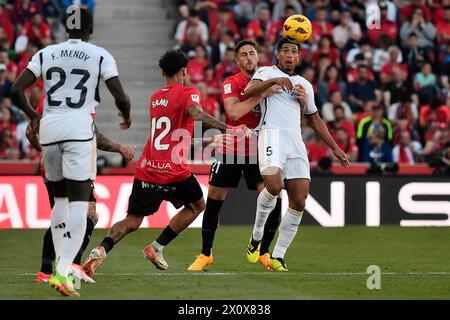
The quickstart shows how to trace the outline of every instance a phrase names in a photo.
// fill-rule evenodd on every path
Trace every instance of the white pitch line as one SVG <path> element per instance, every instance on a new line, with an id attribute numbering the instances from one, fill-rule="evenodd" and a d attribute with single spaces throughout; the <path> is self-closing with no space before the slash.
<path id="1" fill-rule="evenodd" d="M 191 272 L 161 273 L 156 273 L 110 273 L 112 274 L 104 273 L 99 273 L 94 276 L 157 276 L 155 277 L 163 276 L 202 276 L 225 276 L 260 275 L 271 275 L 294 276 L 353 276 L 366 275 L 369 273 L 363 272 L 289 272 L 220 272 Z M 428 276 L 437 275 L 446 276 L 450 275 L 450 272 L 381 272 L 381 275 L 402 276 Z M 0 274 L 0 276 L 35 276 L 36 273 Z"/>

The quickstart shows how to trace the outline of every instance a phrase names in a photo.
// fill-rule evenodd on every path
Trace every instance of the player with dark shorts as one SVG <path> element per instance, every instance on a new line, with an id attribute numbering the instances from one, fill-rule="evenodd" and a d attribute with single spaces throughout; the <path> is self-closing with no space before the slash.
<path id="1" fill-rule="evenodd" d="M 96 212 L 96 201 L 94 185 L 92 182 L 91 187 L 87 217 L 86 232 L 81 247 L 72 264 L 72 269 L 74 276 L 92 284 L 94 281 L 86 275 L 81 267 L 81 262 L 82 256 L 89 243 L 93 231 L 98 219 Z M 44 237 L 42 252 L 41 268 L 36 277 L 36 282 L 48 282 L 53 274 L 53 265 L 56 255 L 53 242 L 51 227 L 46 230 Z M 96 130 L 97 148 L 100 150 L 120 153 L 127 162 L 133 159 L 135 151 L 133 147 L 112 142 Z M 54 205 L 54 193 L 49 181 L 45 177 L 45 170 L 42 160 L 40 163 L 40 172 L 48 194 L 51 209 Z M 41 146 L 39 142 L 39 137 L 31 131 L 31 127 L 28 127 L 26 133 L 28 139 L 33 146 L 40 152 Z M 43 107 L 45 96 L 43 96 L 36 109 L 37 113 L 43 115 Z M 95 112 L 91 114 L 95 119 Z"/>
<path id="2" fill-rule="evenodd" d="M 194 120 L 203 122 L 205 126 L 217 129 L 223 132 L 233 132 L 250 137 L 252 133 L 246 126 L 235 127 L 229 126 L 205 113 L 200 105 L 200 94 L 196 88 L 183 85 L 187 76 L 187 68 L 188 58 L 179 50 L 170 50 L 163 55 L 159 61 L 159 65 L 166 80 L 166 85 L 152 95 L 149 106 L 150 112 L 150 136 L 136 167 L 136 172 L 132 190 L 129 200 L 127 217 L 114 225 L 98 247 L 94 248 L 83 265 L 85 272 L 92 277 L 95 271 L 103 261 L 108 253 L 123 237 L 139 228 L 145 216 L 154 214 L 159 208 L 163 201 L 169 201 L 177 208 L 184 206 L 171 220 L 169 224 L 162 232 L 159 237 L 144 249 L 144 256 L 153 263 L 155 267 L 161 270 L 170 268 L 163 257 L 163 249 L 180 233 L 187 228 L 204 209 L 205 204 L 201 187 L 187 164 L 187 151 L 190 147 L 194 124 Z M 220 135 L 205 139 L 204 143 L 215 143 L 226 140 L 224 135 Z M 175 138 L 175 134 L 183 132 L 180 138 Z"/>
<path id="3" fill-rule="evenodd" d="M 225 150 L 225 154 L 218 154 L 211 168 L 207 202 L 202 225 L 202 252 L 188 269 L 190 271 L 201 271 L 208 265 L 213 263 L 212 247 L 219 219 L 219 212 L 230 188 L 236 188 L 242 176 L 244 176 L 248 189 L 260 192 L 264 187 L 264 181 L 261 175 L 257 161 L 257 143 L 255 135 L 246 145 L 234 145 L 233 149 Z M 255 42 L 244 40 L 237 44 L 234 50 L 236 61 L 242 72 L 225 79 L 222 88 L 222 96 L 225 108 L 225 122 L 230 125 L 239 125 L 243 124 L 252 129 L 256 128 L 259 124 L 261 117 L 259 103 L 265 98 L 249 98 L 243 95 L 244 90 L 257 68 L 258 58 Z M 254 263 L 259 262 L 269 269 L 270 263 L 269 247 L 278 227 L 281 216 L 281 200 L 278 199 L 277 205 L 270 215 L 264 229 L 264 237 L 260 247 L 258 260 L 249 262 Z M 273 93 L 268 89 L 267 97 Z"/>

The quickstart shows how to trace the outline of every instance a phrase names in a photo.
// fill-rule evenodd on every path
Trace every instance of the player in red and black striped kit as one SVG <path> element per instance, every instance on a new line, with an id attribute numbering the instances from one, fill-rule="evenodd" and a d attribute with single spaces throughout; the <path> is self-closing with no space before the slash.
<path id="1" fill-rule="evenodd" d="M 183 85 L 187 76 L 188 57 L 179 50 L 170 50 L 163 55 L 159 61 L 159 65 L 166 80 L 166 85 L 153 94 L 150 100 L 150 136 L 137 165 L 132 191 L 129 200 L 128 213 L 125 219 L 115 224 L 98 247 L 94 248 L 83 265 L 84 270 L 91 277 L 113 246 L 129 233 L 138 229 L 145 216 L 154 214 L 159 208 L 163 201 L 169 201 L 177 208 L 184 206 L 171 220 L 169 224 L 162 232 L 159 237 L 144 249 L 144 254 L 158 269 L 165 270 L 169 267 L 163 256 L 163 249 L 180 233 L 187 228 L 204 209 L 205 204 L 201 187 L 187 164 L 187 151 L 190 146 L 195 121 L 201 121 L 205 126 L 229 133 L 235 133 L 242 136 L 250 137 L 252 133 L 245 125 L 234 127 L 217 120 L 203 111 L 200 105 L 201 98 L 197 88 Z M 230 135 L 218 135 L 204 140 L 204 144 L 226 141 Z"/>
<path id="2" fill-rule="evenodd" d="M 264 181 L 261 175 L 257 161 L 257 144 L 256 137 L 244 146 L 235 146 L 230 150 L 225 150 L 226 155 L 220 154 L 216 155 L 216 160 L 211 168 L 207 202 L 202 225 L 202 252 L 188 269 L 190 271 L 201 271 L 208 265 L 213 264 L 212 246 L 219 219 L 219 212 L 230 188 L 236 188 L 243 174 L 245 178 L 248 189 L 261 191 L 264 187 Z M 259 104 L 266 97 L 259 97 L 249 98 L 244 95 L 244 90 L 256 71 L 258 62 L 258 58 L 255 42 L 244 40 L 237 44 L 234 49 L 236 61 L 242 72 L 225 79 L 222 89 L 222 96 L 225 108 L 225 115 L 226 123 L 232 125 L 245 125 L 252 129 L 256 128 L 259 124 L 261 117 Z M 281 199 L 278 199 L 276 207 L 271 213 L 265 225 L 264 236 L 259 251 L 259 262 L 267 268 L 270 268 L 269 246 L 274 237 L 281 218 Z M 269 90 L 265 95 L 269 96 L 275 92 L 275 87 Z M 257 261 L 248 261 L 253 263 Z"/>
<path id="3" fill-rule="evenodd" d="M 72 268 L 75 276 L 89 282 L 93 282 L 93 280 L 86 276 L 83 270 L 80 266 L 82 256 L 89 243 L 93 230 L 98 220 L 96 212 L 96 199 L 95 194 L 94 185 L 92 182 L 87 215 L 86 232 L 80 249 L 73 262 Z M 52 236 L 51 227 L 49 227 L 44 236 L 41 264 L 41 268 L 36 277 L 36 282 L 48 282 L 53 274 L 53 264 L 56 256 Z M 105 151 L 119 153 L 123 156 L 126 161 L 130 161 L 134 158 L 135 150 L 133 147 L 113 142 L 101 134 L 96 128 L 97 149 Z M 54 204 L 54 194 L 49 182 L 45 177 L 45 171 L 42 160 L 40 163 L 40 173 L 42 177 L 48 193 L 51 209 Z M 38 136 L 31 130 L 31 126 L 28 126 L 26 133 L 28 139 L 34 148 L 40 151 L 41 147 Z M 36 109 L 37 113 L 42 116 L 45 95 L 40 101 Z M 95 119 L 95 111 L 91 114 Z"/>

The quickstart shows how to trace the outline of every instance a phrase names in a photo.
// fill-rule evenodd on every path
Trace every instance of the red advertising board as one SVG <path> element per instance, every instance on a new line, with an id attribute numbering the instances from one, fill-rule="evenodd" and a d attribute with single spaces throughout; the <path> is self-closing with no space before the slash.
<path id="1" fill-rule="evenodd" d="M 41 177 L 35 176 L 0 176 L 0 229 L 5 228 L 25 229 L 28 228 L 47 228 L 50 224 L 50 218 L 51 212 L 47 192 Z M 129 196 L 131 192 L 133 176 L 99 176 L 96 181 L 95 185 L 97 200 L 97 212 L 99 220 L 96 228 L 108 228 L 126 216 Z M 168 223 L 171 217 L 176 214 L 177 210 L 169 203 L 163 202 L 158 212 L 144 219 L 141 227 L 165 227 Z M 207 193 L 208 175 L 198 175 L 197 178 L 200 183 L 205 194 Z M 191 225 L 191 227 L 201 227 L 202 214 Z"/>

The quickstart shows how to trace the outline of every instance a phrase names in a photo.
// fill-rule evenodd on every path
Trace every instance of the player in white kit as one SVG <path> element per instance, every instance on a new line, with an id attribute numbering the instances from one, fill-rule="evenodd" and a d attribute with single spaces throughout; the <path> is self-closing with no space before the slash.
<path id="1" fill-rule="evenodd" d="M 259 126 L 258 155 L 260 170 L 265 182 L 265 188 L 260 194 L 257 201 L 256 217 L 251 239 L 247 251 L 248 256 L 255 254 L 262 238 L 265 223 L 269 214 L 275 206 L 277 198 L 284 186 L 288 194 L 289 206 L 281 221 L 277 242 L 272 253 L 270 262 L 273 269 L 279 271 L 288 271 L 284 258 L 287 249 L 293 240 L 300 224 L 305 206 L 305 201 L 309 192 L 310 172 L 307 151 L 301 135 L 301 117 L 305 116 L 309 124 L 320 138 L 330 147 L 334 154 L 345 167 L 349 165 L 346 155 L 337 145 L 331 136 L 325 124 L 319 115 L 314 100 L 314 92 L 311 83 L 301 76 L 294 74 L 294 70 L 300 59 L 300 44 L 291 42 L 283 37 L 278 44 L 278 65 L 259 68 L 245 90 L 245 95 L 250 97 L 259 96 L 274 85 L 278 87 L 279 93 L 266 98 L 261 105 L 262 118 Z"/>
<path id="2" fill-rule="evenodd" d="M 55 201 L 52 211 L 51 224 L 57 264 L 56 271 L 50 280 L 50 285 L 64 295 L 80 296 L 74 287 L 70 267 L 82 243 L 86 226 L 86 217 L 92 180 L 96 178 L 96 144 L 93 119 L 91 113 L 100 102 L 99 89 L 99 82 L 102 78 L 113 96 L 123 121 L 120 125 L 122 129 L 126 129 L 131 125 L 129 99 L 122 88 L 114 58 L 104 49 L 88 43 L 93 27 L 93 20 L 87 10 L 77 7 L 70 7 L 68 21 L 73 22 L 73 26 L 65 25 L 70 38 L 66 42 L 48 46 L 35 54 L 24 71 L 19 76 L 13 86 L 12 91 L 18 106 L 30 117 L 33 131 L 39 134 L 47 180 L 51 182 Z M 24 93 L 25 89 L 33 84 L 40 77 L 42 77 L 46 94 L 42 119 L 31 106 Z"/>

